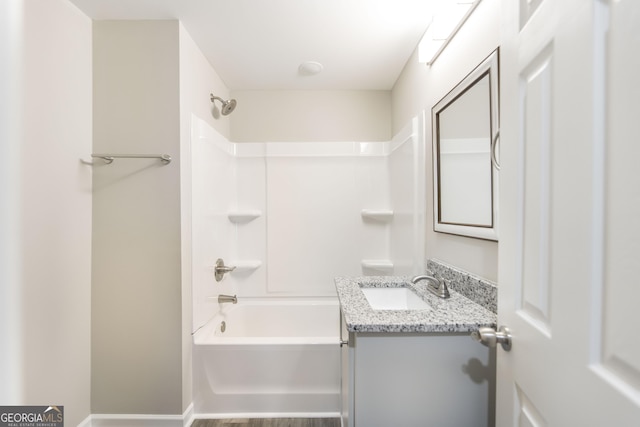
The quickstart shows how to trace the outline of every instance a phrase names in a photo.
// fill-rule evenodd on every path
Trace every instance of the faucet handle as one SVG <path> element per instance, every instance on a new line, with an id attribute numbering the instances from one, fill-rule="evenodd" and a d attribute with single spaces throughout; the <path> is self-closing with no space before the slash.
<path id="1" fill-rule="evenodd" d="M 215 279 L 217 282 L 221 281 L 224 276 L 224 274 L 228 273 L 236 269 L 236 267 L 234 266 L 225 266 L 224 264 L 224 260 L 220 258 L 215 262 L 214 273 Z"/>
<path id="2" fill-rule="evenodd" d="M 433 277 L 435 283 L 431 286 L 430 290 L 439 297 L 445 299 L 450 297 L 450 293 L 448 287 L 447 281 L 441 275 Z"/>
<path id="3" fill-rule="evenodd" d="M 450 293 L 448 287 L 448 281 L 443 277 L 441 276 L 437 278 L 437 279 L 439 283 L 439 293 L 441 294 L 442 298 L 448 298 L 450 297 Z"/>

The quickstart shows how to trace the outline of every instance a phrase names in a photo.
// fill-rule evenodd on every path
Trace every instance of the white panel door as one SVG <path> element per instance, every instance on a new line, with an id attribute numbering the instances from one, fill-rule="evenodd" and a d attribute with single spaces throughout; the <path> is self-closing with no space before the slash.
<path id="1" fill-rule="evenodd" d="M 510 353 L 498 349 L 497 426 L 640 426 L 640 341 L 638 337 L 640 293 L 637 268 L 640 258 L 640 145 L 637 127 L 640 122 L 640 0 L 503 0 L 501 59 L 501 180 L 501 236 L 499 244 L 499 323 L 510 328 L 514 341 Z"/>

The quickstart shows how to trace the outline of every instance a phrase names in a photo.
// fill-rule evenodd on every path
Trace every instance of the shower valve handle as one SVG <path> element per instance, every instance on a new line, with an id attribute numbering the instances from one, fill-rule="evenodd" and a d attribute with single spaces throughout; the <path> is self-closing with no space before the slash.
<path id="1" fill-rule="evenodd" d="M 225 274 L 230 272 L 236 269 L 236 267 L 234 266 L 225 266 L 224 264 L 224 260 L 220 258 L 216 260 L 216 263 L 214 269 L 214 275 L 217 282 L 219 282 L 223 279 L 224 275 Z"/>

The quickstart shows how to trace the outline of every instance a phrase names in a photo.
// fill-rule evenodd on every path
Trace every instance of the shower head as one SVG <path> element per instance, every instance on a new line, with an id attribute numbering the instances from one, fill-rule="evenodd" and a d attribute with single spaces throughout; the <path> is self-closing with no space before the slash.
<path id="1" fill-rule="evenodd" d="M 235 99 L 225 100 L 219 97 L 212 94 L 210 94 L 210 96 L 211 102 L 215 104 L 214 102 L 215 100 L 219 100 L 222 104 L 221 113 L 226 116 L 227 115 L 234 111 L 235 108 L 237 103 Z"/>

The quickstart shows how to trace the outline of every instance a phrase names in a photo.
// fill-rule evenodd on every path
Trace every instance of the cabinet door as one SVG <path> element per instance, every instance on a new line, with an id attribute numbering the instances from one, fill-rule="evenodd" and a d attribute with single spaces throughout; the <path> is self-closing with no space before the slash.
<path id="1" fill-rule="evenodd" d="M 355 340 L 354 415 L 356 427 L 387 427 L 391 426 L 414 427 L 434 426 L 443 427 L 458 427 L 463 426 L 486 427 L 494 424 L 494 413 L 495 361 L 489 349 L 476 343 L 466 334 L 357 334 Z"/>

